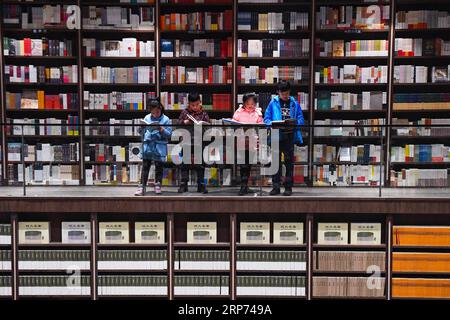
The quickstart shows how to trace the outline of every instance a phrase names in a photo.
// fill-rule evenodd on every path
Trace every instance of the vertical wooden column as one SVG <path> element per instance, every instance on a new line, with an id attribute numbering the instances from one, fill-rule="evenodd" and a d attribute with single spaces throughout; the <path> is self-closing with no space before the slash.
<path id="1" fill-rule="evenodd" d="M 4 38 L 3 31 L 3 18 L 0 22 L 0 75 L 0 123 L 5 124 L 6 122 L 6 94 L 4 86 L 4 62 L 3 39 Z M 1 128 L 1 136 L 0 143 L 1 159 L 0 157 L 1 165 L 1 173 L 2 179 L 1 184 L 6 185 L 8 180 L 7 173 L 7 149 L 6 126 L 2 124 Z"/>
<path id="2" fill-rule="evenodd" d="M 161 55 L 160 42 L 161 44 L 160 37 L 160 19 L 159 21 L 160 13 L 160 2 L 161 1 L 157 0 L 155 2 L 155 23 L 154 30 L 155 52 L 155 80 L 156 96 L 159 97 L 161 96 L 160 80 L 161 74 Z"/>
<path id="3" fill-rule="evenodd" d="M 393 218 L 394 217 L 390 215 L 386 217 L 386 274 L 386 285 L 385 283 L 386 289 L 386 299 L 391 301 L 392 297 L 392 247 L 393 243 L 392 238 Z"/>
<path id="4" fill-rule="evenodd" d="M 314 297 L 312 296 L 313 274 L 313 221 L 314 223 L 313 215 L 308 214 L 306 218 L 306 246 L 307 260 L 306 267 L 307 265 L 306 272 L 306 300 L 310 300 Z"/>
<path id="5" fill-rule="evenodd" d="M 230 296 L 231 300 L 236 300 L 237 277 L 236 267 L 237 265 L 237 252 L 236 248 L 237 238 L 237 215 L 234 213 L 230 215 L 230 282 L 229 280 L 230 288 Z"/>
<path id="6" fill-rule="evenodd" d="M 19 285 L 18 252 L 18 214 L 11 214 L 11 232 L 12 230 L 11 239 L 11 258 L 12 280 L 12 296 L 13 300 L 19 300 Z"/>
<path id="7" fill-rule="evenodd" d="M 233 26 L 232 39 L 233 43 L 232 54 L 232 107 L 231 105 L 232 110 L 229 111 L 233 112 L 237 107 L 238 103 L 237 98 L 238 94 L 237 73 L 238 68 L 237 63 L 237 45 L 238 41 L 237 37 L 237 26 L 238 4 L 238 0 L 233 0 Z"/>
<path id="8" fill-rule="evenodd" d="M 168 237 L 167 246 L 168 280 L 168 296 L 169 300 L 174 300 L 174 214 L 170 212 L 167 216 L 167 229 Z"/>
<path id="9" fill-rule="evenodd" d="M 310 42 L 309 55 L 310 53 L 309 62 L 309 104 L 308 123 L 310 127 L 308 129 L 308 166 L 309 186 L 312 186 L 313 176 L 312 178 L 313 166 L 313 159 L 314 137 L 314 130 L 311 126 L 313 125 L 314 121 L 314 112 L 315 90 L 314 76 L 315 60 L 315 52 L 314 48 L 315 44 L 315 27 L 316 21 L 315 17 L 316 7 L 316 0 L 312 0 L 309 15 Z"/>
<path id="10" fill-rule="evenodd" d="M 83 125 L 84 123 L 84 77 L 83 75 L 84 61 L 82 45 L 83 44 L 82 39 L 83 38 L 82 34 L 83 26 L 82 21 L 82 17 L 80 16 L 81 23 L 80 27 L 77 31 L 77 51 L 78 61 L 78 94 L 79 106 L 78 108 L 79 122 L 79 173 L 80 185 L 85 185 L 85 170 L 84 147 L 84 141 L 85 129 Z M 81 10 L 81 4 L 82 0 L 77 0 L 77 4 L 80 9 L 80 15 L 82 15 Z"/>
<path id="11" fill-rule="evenodd" d="M 97 250 L 98 236 L 97 231 L 98 221 L 98 217 L 96 213 L 91 213 L 90 221 L 91 229 L 91 300 L 98 300 L 98 284 L 97 279 L 98 281 L 97 262 Z"/>

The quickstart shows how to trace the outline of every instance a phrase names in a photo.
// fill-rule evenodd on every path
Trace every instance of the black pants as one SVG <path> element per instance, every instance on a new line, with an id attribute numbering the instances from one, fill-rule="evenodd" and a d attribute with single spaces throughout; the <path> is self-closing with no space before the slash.
<path id="1" fill-rule="evenodd" d="M 189 169 L 191 168 L 196 171 L 197 177 L 197 184 L 205 184 L 204 180 L 205 174 L 205 167 L 202 165 L 193 165 L 195 166 L 189 165 L 181 165 L 181 182 L 186 185 L 189 181 Z"/>
<path id="2" fill-rule="evenodd" d="M 281 153 L 284 157 L 284 164 L 286 168 L 286 174 L 284 182 L 284 187 L 292 187 L 293 183 L 293 172 L 294 162 L 293 164 L 294 156 L 294 144 L 291 138 L 289 138 L 280 140 L 279 145 L 279 150 L 278 154 L 279 166 L 277 173 L 272 177 L 273 187 L 275 188 L 279 188 L 281 179 L 282 172 Z M 273 156 L 277 156 L 276 154 Z"/>
<path id="3" fill-rule="evenodd" d="M 154 162 L 155 166 L 155 182 L 158 183 L 162 183 L 163 172 L 164 166 L 163 167 L 163 162 L 160 161 L 144 160 L 143 161 L 142 167 L 141 184 L 144 188 L 145 187 L 147 186 L 148 178 L 152 162 Z"/>
<path id="4" fill-rule="evenodd" d="M 243 185 L 247 186 L 252 166 L 251 164 L 242 164 L 244 165 L 240 165 L 240 171 L 241 181 L 241 185 Z"/>

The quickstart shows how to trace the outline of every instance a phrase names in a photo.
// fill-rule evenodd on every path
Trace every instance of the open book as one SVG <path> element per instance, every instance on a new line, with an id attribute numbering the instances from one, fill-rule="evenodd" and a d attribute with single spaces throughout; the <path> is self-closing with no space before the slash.
<path id="1" fill-rule="evenodd" d="M 159 121 L 151 121 L 149 122 L 144 119 L 140 119 L 140 121 L 139 121 L 141 125 L 147 126 L 151 125 L 149 126 L 158 126 L 160 125 Z"/>
<path id="2" fill-rule="evenodd" d="M 258 126 L 262 126 L 266 125 L 264 123 L 260 123 L 256 124 L 257 123 L 251 123 L 241 122 L 234 120 L 230 118 L 223 118 L 222 120 L 223 124 L 230 125 L 247 125 Z"/>
<path id="3" fill-rule="evenodd" d="M 207 122 L 203 121 L 199 121 L 197 120 L 192 116 L 188 114 L 187 116 L 189 119 L 190 120 L 196 125 L 210 124 Z"/>
<path id="4" fill-rule="evenodd" d="M 272 121 L 272 124 L 275 125 L 288 125 L 290 126 L 295 125 L 297 124 L 297 120 L 295 119 L 287 119 L 285 120 L 280 120 Z"/>

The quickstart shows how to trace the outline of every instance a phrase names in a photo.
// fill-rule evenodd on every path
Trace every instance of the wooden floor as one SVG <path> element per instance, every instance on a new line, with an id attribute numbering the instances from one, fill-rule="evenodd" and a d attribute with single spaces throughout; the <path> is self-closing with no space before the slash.
<path id="1" fill-rule="evenodd" d="M 40 187 L 34 186 L 27 188 L 27 195 L 23 196 L 23 187 L 0 187 L 0 213 L 59 213 L 63 212 L 76 213 L 133 213 L 246 213 L 250 214 L 279 213 L 304 213 L 383 214 L 450 214 L 450 188 L 383 188 L 380 198 L 378 188 L 296 188 L 292 197 L 276 196 L 269 196 L 270 189 L 253 189 L 254 193 L 241 197 L 237 196 L 238 188 L 213 189 L 206 195 L 199 194 L 192 191 L 181 195 L 177 193 L 175 188 L 165 188 L 162 195 L 156 197 L 150 189 L 145 197 L 134 197 L 135 187 Z"/>

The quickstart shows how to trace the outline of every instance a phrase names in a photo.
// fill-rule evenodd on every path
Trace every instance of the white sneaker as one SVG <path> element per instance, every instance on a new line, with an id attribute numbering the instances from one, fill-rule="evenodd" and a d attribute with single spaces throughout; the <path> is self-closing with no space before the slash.
<path id="1" fill-rule="evenodd" d="M 161 184 L 159 183 L 155 183 L 154 189 L 155 193 L 156 194 L 160 194 L 162 193 L 161 188 Z"/>
<path id="2" fill-rule="evenodd" d="M 136 191 L 134 195 L 137 196 L 141 196 L 145 195 L 143 193 L 144 191 L 142 187 L 139 187 Z"/>

